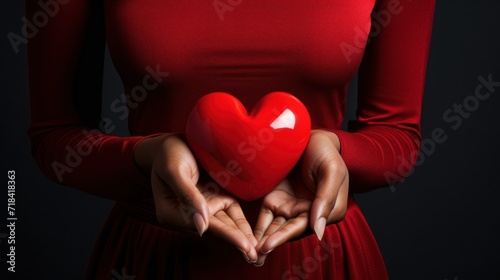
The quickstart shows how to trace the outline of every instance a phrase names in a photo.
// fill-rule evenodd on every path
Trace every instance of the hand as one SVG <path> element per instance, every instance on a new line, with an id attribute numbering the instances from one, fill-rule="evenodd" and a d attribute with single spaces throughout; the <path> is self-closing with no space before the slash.
<path id="1" fill-rule="evenodd" d="M 197 230 L 200 236 L 207 230 L 222 238 L 233 245 L 242 252 L 247 262 L 254 262 L 258 259 L 255 247 L 257 242 L 237 200 L 225 192 L 213 182 L 202 185 L 199 181 L 200 173 L 194 157 L 185 142 L 176 135 L 164 135 L 156 137 L 148 138 L 138 143 L 135 150 L 135 158 L 138 165 L 143 169 L 151 173 L 151 183 L 157 218 L 161 225 L 183 230 Z"/>
<path id="2" fill-rule="evenodd" d="M 266 257 L 272 250 L 288 241 L 298 237 L 305 233 L 308 223 L 320 241 L 322 239 L 326 224 L 338 222 L 344 218 L 347 209 L 348 193 L 348 173 L 347 168 L 340 155 L 340 143 L 338 138 L 334 133 L 315 129 L 311 134 L 310 140 L 305 150 L 299 166 L 303 181 L 297 176 L 297 172 L 292 172 L 290 176 L 268 194 L 264 198 L 254 232 L 255 237 L 259 242 L 256 248 L 260 255 L 255 265 L 262 266 Z"/>

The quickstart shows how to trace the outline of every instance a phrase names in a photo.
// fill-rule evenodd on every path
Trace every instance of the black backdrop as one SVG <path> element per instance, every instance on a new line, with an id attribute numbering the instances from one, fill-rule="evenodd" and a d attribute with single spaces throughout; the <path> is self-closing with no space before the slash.
<path id="1" fill-rule="evenodd" d="M 394 188 L 387 188 L 356 196 L 379 243 L 392 279 L 500 279 L 500 230 L 499 176 L 499 158 L 500 128 L 499 124 L 500 86 L 483 101 L 474 96 L 479 76 L 500 81 L 500 2 L 495 0 L 481 0 L 473 1 L 457 0 L 437 3 L 423 109 L 422 134 L 427 144 L 418 165 L 406 180 Z M 52 183 L 37 170 L 31 157 L 25 131 L 29 120 L 25 45 L 20 45 L 20 52 L 16 54 L 7 37 L 8 32 L 20 33 L 23 13 L 23 1 L 2 2 L 0 42 L 2 52 L 1 69 L 1 169 L 0 245 L 1 273 L 10 277 L 6 279 L 82 279 L 93 244 L 113 202 Z M 8 246 L 6 236 L 7 170 L 16 170 L 16 214 L 18 218 L 16 225 L 16 273 L 7 273 L 6 255 Z M 108 61 L 105 71 L 104 105 L 122 92 L 119 79 Z M 464 102 L 468 111 L 461 117 L 454 113 L 445 118 L 442 114 Z M 447 137 L 443 143 L 432 141 L 432 130 L 443 130 Z M 119 124 L 122 132 L 126 124 L 120 120 L 114 120 L 114 124 Z M 353 105 L 348 109 L 352 117 Z"/>

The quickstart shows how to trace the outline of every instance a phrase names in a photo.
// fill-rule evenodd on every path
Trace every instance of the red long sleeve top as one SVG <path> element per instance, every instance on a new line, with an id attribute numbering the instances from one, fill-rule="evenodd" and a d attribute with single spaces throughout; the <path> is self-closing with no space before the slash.
<path id="1" fill-rule="evenodd" d="M 331 130 L 339 135 L 342 149 L 341 153 L 350 173 L 351 189 L 356 193 L 388 185 L 387 174 L 401 174 L 401 163 L 413 161 L 419 148 L 419 122 L 433 11 L 434 1 L 361 0 L 351 1 L 322 1 L 313 3 L 269 1 L 254 3 L 246 1 L 218 1 L 203 3 L 159 1 L 104 1 L 72 0 L 58 4 L 58 11 L 29 41 L 29 74 L 31 106 L 31 123 L 29 131 L 34 157 L 43 173 L 55 181 L 96 195 L 119 200 L 133 199 L 149 191 L 148 177 L 140 172 L 133 162 L 133 151 L 137 142 L 151 134 L 183 131 L 187 114 L 200 96 L 215 91 L 224 91 L 235 95 L 250 109 L 262 95 L 274 91 L 286 91 L 300 98 L 309 109 L 314 127 Z M 112 124 L 100 122 L 102 69 L 105 40 L 107 40 L 113 61 L 122 79 L 127 97 L 130 138 L 90 132 L 93 128 L 105 128 Z M 348 83 L 359 69 L 359 80 L 357 118 L 349 123 L 349 131 L 341 131 Z M 41 11 L 38 1 L 27 1 L 27 18 L 33 18 Z M 118 114 L 125 114 L 124 107 L 115 106 L 111 108 Z M 369 35 L 372 9 L 373 21 Z"/>
<path id="2" fill-rule="evenodd" d="M 146 137 L 159 133 L 184 131 L 187 116 L 196 101 L 207 93 L 219 91 L 234 94 L 249 110 L 265 94 L 275 91 L 289 92 L 299 98 L 309 110 L 313 127 L 334 131 L 340 137 L 342 157 L 348 167 L 351 192 L 363 192 L 388 185 L 408 171 L 408 162 L 414 161 L 419 147 L 421 106 L 435 0 L 321 0 L 317 1 L 169 0 L 59 0 L 49 1 L 27 0 L 27 19 L 41 25 L 30 31 L 28 47 L 31 124 L 28 131 L 34 158 L 44 174 L 56 182 L 99 196 L 118 200 L 96 244 L 87 275 L 87 279 L 110 279 L 120 272 L 142 279 L 387 279 L 384 263 L 369 227 L 351 195 L 344 221 L 326 227 L 322 244 L 313 236 L 306 236 L 277 248 L 267 258 L 265 267 L 256 268 L 243 262 L 231 246 L 205 236 L 201 238 L 159 227 L 155 222 L 148 175 L 141 172 L 134 162 L 133 154 L 136 144 Z M 125 98 L 111 104 L 101 104 L 104 49 L 106 42 L 125 89 Z M 340 130 L 344 119 L 347 88 L 355 72 L 359 72 L 357 117 L 349 123 L 348 131 Z M 101 106 L 107 106 L 122 119 L 128 116 L 129 138 L 109 134 L 112 124 L 101 119 Z"/>

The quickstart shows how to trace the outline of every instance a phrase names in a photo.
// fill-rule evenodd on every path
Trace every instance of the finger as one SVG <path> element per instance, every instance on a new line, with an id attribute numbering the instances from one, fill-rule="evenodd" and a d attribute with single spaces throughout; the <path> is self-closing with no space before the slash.
<path id="1" fill-rule="evenodd" d="M 265 240 L 264 239 L 264 235 L 268 230 L 269 227 L 272 223 L 274 219 L 274 215 L 272 211 L 265 207 L 261 207 L 261 208 L 254 231 L 255 238 L 260 242 L 256 247 L 257 252 L 260 252 L 260 248 L 262 244 Z M 257 267 L 264 265 L 267 254 L 259 253 L 258 259 L 254 265 Z M 283 217 L 278 217 L 279 219 L 283 219 Z"/>
<path id="2" fill-rule="evenodd" d="M 267 254 L 272 251 L 279 246 L 287 242 L 288 241 L 298 237 L 304 233 L 307 228 L 308 220 L 308 213 L 303 213 L 296 218 L 291 219 L 287 221 L 278 229 L 270 235 L 269 235 L 261 246 L 260 249 L 261 252 L 265 252 Z"/>
<path id="3" fill-rule="evenodd" d="M 327 220 L 328 223 L 335 223 L 340 221 L 343 220 L 346 214 L 347 206 L 349 191 L 349 185 L 348 180 L 345 180 L 340 189 L 334 208 L 331 212 Z"/>
<path id="4" fill-rule="evenodd" d="M 309 212 L 311 208 L 311 201 L 306 199 L 300 199 L 296 198 L 292 200 L 294 201 L 287 202 L 281 205 L 275 209 L 275 215 L 284 217 L 287 219 L 291 219 L 296 217 L 305 212 Z"/>
<path id="5" fill-rule="evenodd" d="M 210 231 L 217 235 L 236 247 L 239 250 L 245 253 L 251 262 L 255 262 L 258 258 L 255 248 L 245 234 L 239 229 L 231 218 L 227 214 L 221 211 L 214 215 L 210 221 L 209 228 Z"/>
<path id="6" fill-rule="evenodd" d="M 157 174 L 153 173 L 151 177 L 152 190 L 155 207 L 158 221 L 161 225 L 170 225 L 178 227 L 194 227 L 194 225 L 188 217 L 184 215 L 178 215 L 176 207 L 177 196 L 175 194 L 165 182 L 159 178 Z M 176 211 L 175 215 L 171 214 Z"/>
<path id="7" fill-rule="evenodd" d="M 288 219 L 296 217 L 301 213 L 310 211 L 312 197 L 307 199 L 298 197 L 307 197 L 303 190 L 301 180 L 299 175 L 294 173 L 288 176 L 295 176 L 295 181 L 290 182 L 288 179 L 283 180 L 273 191 L 271 195 L 266 196 L 262 205 L 274 213 L 275 216 L 282 216 Z"/>
<path id="8" fill-rule="evenodd" d="M 254 233 L 255 238 L 259 241 L 263 238 L 264 234 L 271 223 L 273 222 L 274 218 L 273 212 L 269 209 L 265 207 L 261 207 L 257 221 L 255 226 Z"/>
<path id="9" fill-rule="evenodd" d="M 256 262 L 254 264 L 255 267 L 260 267 L 264 265 L 266 259 L 268 254 L 259 254 L 258 258 Z"/>
<path id="10" fill-rule="evenodd" d="M 254 265 L 258 267 L 263 266 L 268 254 L 273 250 L 262 250 L 262 245 L 266 242 L 267 238 L 281 228 L 287 221 L 285 217 L 279 216 L 275 218 L 270 218 L 274 216 L 270 210 L 264 207 L 262 211 L 268 210 L 272 214 L 266 216 L 268 217 L 262 218 L 267 220 L 262 222 L 262 230 L 261 228 L 262 233 L 259 239 L 259 242 L 255 248 L 259 253 L 259 257 Z"/>
<path id="11" fill-rule="evenodd" d="M 185 204 L 180 204 L 176 195 L 166 183 L 159 178 L 156 174 L 152 174 L 151 179 L 152 189 L 157 219 L 160 225 L 168 227 L 173 227 L 179 230 L 187 229 L 192 230 L 197 230 L 200 235 L 203 233 L 204 223 L 202 217 L 195 208 Z"/>
<path id="12" fill-rule="evenodd" d="M 243 232 L 254 247 L 256 246 L 258 242 L 254 235 L 252 231 L 252 229 L 241 208 L 239 204 L 237 203 L 233 203 L 226 211 L 227 214 L 232 220 L 239 229 Z"/>
<path id="13" fill-rule="evenodd" d="M 254 265 L 258 267 L 262 266 L 264 263 L 267 256 L 272 250 L 266 249 L 262 249 L 264 244 L 266 243 L 267 238 L 273 234 L 281 228 L 287 221 L 284 217 L 280 216 L 278 216 L 271 221 L 267 227 L 264 233 L 260 239 L 259 242 L 256 247 L 257 252 L 259 252 L 259 257 Z"/>
<path id="14" fill-rule="evenodd" d="M 179 152 L 186 158 L 178 159 L 174 158 L 165 164 L 165 172 L 158 175 L 159 176 L 164 175 L 164 180 L 176 195 L 179 201 L 181 212 L 184 216 L 188 215 L 190 220 L 194 223 L 200 235 L 200 236 L 207 230 L 209 222 L 209 211 L 207 203 L 204 197 L 196 186 L 195 184 L 197 179 L 195 174 L 197 174 L 197 167 L 190 164 L 190 162 L 194 162 L 194 159 L 192 155 L 189 151 L 183 152 Z"/>
<path id="15" fill-rule="evenodd" d="M 264 233 L 264 234 L 259 243 L 260 244 L 263 244 L 268 237 L 273 234 L 277 231 L 287 222 L 286 218 L 285 218 L 281 216 L 278 216 L 273 219 L 273 220 L 269 225 Z M 268 253 L 267 250 L 261 251 L 263 250 L 259 250 L 260 253 L 264 253 L 264 254 Z M 260 248 L 259 244 L 258 246 Z"/>
<path id="16" fill-rule="evenodd" d="M 303 157 L 302 166 L 301 164 L 303 178 L 309 188 L 316 194 L 311 207 L 310 218 L 311 227 L 318 237 L 318 240 L 322 238 L 326 224 L 327 219 L 335 205 L 340 188 L 348 176 L 347 168 L 339 152 L 339 148 L 335 145 L 331 138 L 328 134 L 318 132 L 311 135 L 311 137 Z"/>
<path id="17" fill-rule="evenodd" d="M 209 219 L 209 211 L 207 203 L 205 199 L 196 187 L 195 185 L 187 181 L 176 183 L 169 185 L 175 193 L 177 197 L 179 204 L 179 209 L 184 220 L 192 221 L 194 224 L 200 236 L 208 229 Z"/>
<path id="18" fill-rule="evenodd" d="M 326 222 L 335 206 L 341 186 L 348 184 L 348 179 L 347 168 L 338 154 L 332 156 L 334 158 L 326 159 L 318 166 L 317 173 L 317 178 L 318 176 L 316 195 L 311 208 L 310 220 L 311 226 L 317 235 L 319 240 L 321 240 L 323 235 L 326 224 Z"/>

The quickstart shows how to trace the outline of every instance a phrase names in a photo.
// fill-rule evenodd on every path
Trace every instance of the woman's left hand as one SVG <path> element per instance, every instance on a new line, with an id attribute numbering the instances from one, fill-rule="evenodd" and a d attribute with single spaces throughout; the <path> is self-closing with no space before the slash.
<path id="1" fill-rule="evenodd" d="M 256 249 L 260 256 L 255 266 L 263 266 L 266 256 L 273 250 L 284 243 L 304 234 L 307 229 L 308 223 L 321 241 L 326 225 L 340 221 L 344 218 L 347 208 L 349 179 L 347 168 L 340 154 L 340 143 L 337 135 L 331 132 L 322 130 L 312 130 L 311 136 L 300 163 L 300 174 L 293 172 L 271 192 L 264 197 L 262 205 L 254 231 L 255 236 L 259 242 Z"/>

